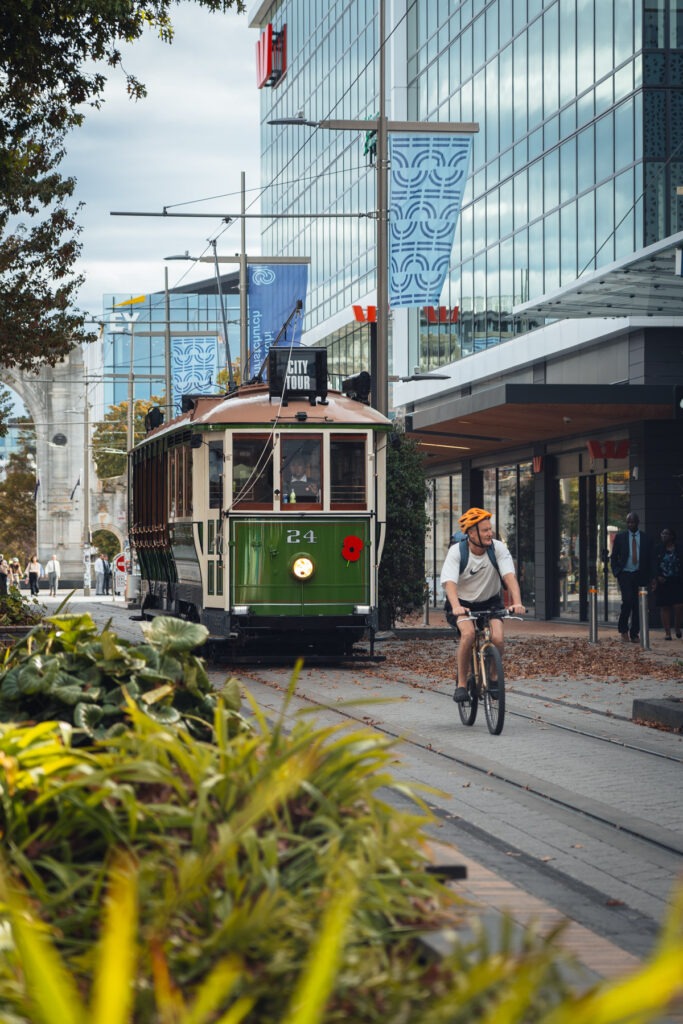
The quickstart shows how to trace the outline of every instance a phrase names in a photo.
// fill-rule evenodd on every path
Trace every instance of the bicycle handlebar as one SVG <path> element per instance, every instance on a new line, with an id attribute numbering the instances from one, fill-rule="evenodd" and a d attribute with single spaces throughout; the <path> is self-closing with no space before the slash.
<path id="1" fill-rule="evenodd" d="M 502 608 L 498 609 L 487 609 L 476 611 L 467 608 L 467 614 L 461 613 L 453 617 L 457 620 L 463 618 L 475 620 L 481 615 L 485 615 L 491 618 L 496 618 L 500 619 L 509 618 L 513 618 L 520 621 L 524 621 L 521 615 L 514 614 L 507 608 Z M 524 614 L 528 610 L 524 608 Z"/>

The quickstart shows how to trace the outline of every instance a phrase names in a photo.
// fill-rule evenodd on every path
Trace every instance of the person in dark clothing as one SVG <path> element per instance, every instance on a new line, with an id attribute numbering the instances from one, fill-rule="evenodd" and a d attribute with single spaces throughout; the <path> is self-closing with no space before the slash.
<path id="1" fill-rule="evenodd" d="M 109 596 L 112 580 L 112 572 L 111 563 L 107 555 L 103 553 L 104 573 L 104 594 Z"/>
<path id="2" fill-rule="evenodd" d="M 618 630 L 622 641 L 639 642 L 640 629 L 639 588 L 649 586 L 652 575 L 653 548 L 649 537 L 639 529 L 639 516 L 634 512 L 629 512 L 626 520 L 627 530 L 618 532 L 615 536 L 610 559 L 611 569 L 619 584 L 621 596 L 621 606 L 618 623 Z"/>
<path id="3" fill-rule="evenodd" d="M 683 620 L 683 550 L 676 542 L 676 535 L 673 530 L 666 528 L 661 531 L 659 544 L 655 550 L 654 586 L 655 590 L 655 604 L 659 609 L 666 640 L 672 640 L 671 629 L 673 624 L 676 637 L 681 639 Z"/>

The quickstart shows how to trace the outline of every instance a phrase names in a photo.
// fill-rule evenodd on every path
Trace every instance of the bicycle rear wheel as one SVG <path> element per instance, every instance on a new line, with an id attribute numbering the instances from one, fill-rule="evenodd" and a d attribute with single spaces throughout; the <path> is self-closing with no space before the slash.
<path id="1" fill-rule="evenodd" d="M 476 684 L 474 679 L 471 675 L 467 683 L 467 700 L 463 702 L 459 702 L 457 705 L 461 721 L 465 726 L 472 726 L 476 719 L 478 707 L 478 696 Z"/>
<path id="2" fill-rule="evenodd" d="M 499 735 L 503 729 L 505 714 L 505 692 L 503 664 L 499 650 L 492 643 L 487 645 L 483 653 L 483 666 L 484 678 L 482 682 L 482 696 L 487 724 L 490 734 Z"/>

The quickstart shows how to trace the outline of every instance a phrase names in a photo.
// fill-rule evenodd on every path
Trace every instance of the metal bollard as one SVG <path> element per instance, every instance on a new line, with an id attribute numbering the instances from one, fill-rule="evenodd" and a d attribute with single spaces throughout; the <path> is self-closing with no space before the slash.
<path id="1" fill-rule="evenodd" d="M 640 629 L 640 636 L 641 648 L 645 650 L 650 650 L 649 631 L 649 619 L 648 592 L 647 588 L 640 587 L 639 593 Z"/>
<path id="2" fill-rule="evenodd" d="M 423 625 L 429 625 L 429 597 L 427 597 L 424 603 Z"/>
<path id="3" fill-rule="evenodd" d="M 591 587 L 589 591 L 589 643 L 598 643 L 598 593 L 597 588 Z"/>

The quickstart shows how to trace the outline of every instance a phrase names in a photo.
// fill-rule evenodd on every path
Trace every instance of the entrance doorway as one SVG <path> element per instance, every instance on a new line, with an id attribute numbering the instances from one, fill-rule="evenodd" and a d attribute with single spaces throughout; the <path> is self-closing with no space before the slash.
<path id="1" fill-rule="evenodd" d="M 580 475 L 562 476 L 558 477 L 558 528 L 557 549 L 559 553 L 554 615 L 579 621 L 589 621 L 589 588 L 596 587 L 598 592 L 598 615 L 601 622 L 617 623 L 620 604 L 620 596 L 617 582 L 611 573 L 609 560 L 614 536 L 618 529 L 623 529 L 630 502 L 629 474 L 627 469 Z"/>

